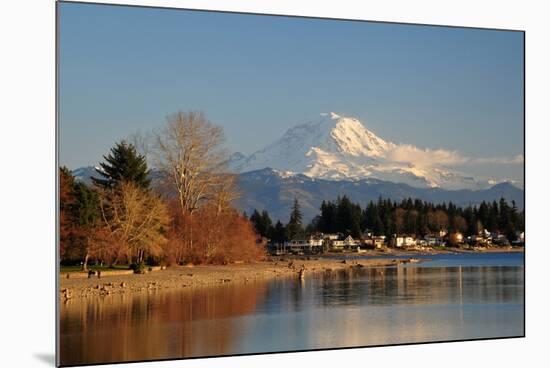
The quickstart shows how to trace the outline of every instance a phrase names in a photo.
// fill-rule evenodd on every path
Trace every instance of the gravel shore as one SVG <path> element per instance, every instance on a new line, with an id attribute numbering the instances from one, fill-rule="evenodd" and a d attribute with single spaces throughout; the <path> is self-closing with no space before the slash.
<path id="1" fill-rule="evenodd" d="M 60 296 L 61 300 L 76 298 L 95 297 L 116 294 L 139 292 L 146 292 L 156 290 L 199 287 L 229 283 L 244 283 L 256 280 L 267 280 L 279 277 L 299 277 L 300 269 L 304 268 L 304 275 L 315 273 L 340 270 L 352 267 L 379 267 L 390 266 L 411 261 L 416 262 L 415 255 L 477 253 L 523 252 L 524 248 L 487 248 L 480 250 L 450 249 L 425 251 L 403 250 L 369 251 L 361 254 L 351 253 L 332 254 L 318 257 L 306 257 L 290 256 L 274 257 L 270 260 L 248 264 L 212 265 L 192 266 L 173 266 L 165 269 L 144 274 L 110 274 L 104 271 L 99 279 L 95 276 L 91 278 L 66 278 L 64 273 L 60 278 Z M 366 258 L 381 255 L 385 258 Z M 348 256 L 355 258 L 345 260 Z M 391 257 L 407 257 L 397 259 Z M 340 260 L 333 258 L 338 255 Z"/>
<path id="2" fill-rule="evenodd" d="M 101 278 L 60 278 L 60 294 L 61 300 L 85 297 L 94 297 L 114 294 L 138 292 L 147 292 L 153 290 L 199 287 L 229 283 L 244 283 L 256 280 L 267 280 L 279 277 L 299 277 L 300 271 L 303 267 L 305 276 L 313 273 L 344 269 L 352 267 L 380 267 L 394 265 L 407 262 L 410 260 L 396 259 L 363 259 L 343 261 L 323 258 L 313 259 L 291 258 L 275 258 L 271 261 L 266 261 L 249 264 L 214 265 L 194 266 L 179 266 L 169 267 L 163 270 L 143 274 L 111 275 L 106 272 L 102 273 Z"/>

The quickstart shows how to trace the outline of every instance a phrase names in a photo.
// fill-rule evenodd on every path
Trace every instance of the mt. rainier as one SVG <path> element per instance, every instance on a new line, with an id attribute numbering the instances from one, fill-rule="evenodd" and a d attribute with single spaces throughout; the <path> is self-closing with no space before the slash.
<path id="1" fill-rule="evenodd" d="M 300 173 L 310 177 L 332 180 L 354 180 L 372 178 L 399 183 L 403 183 L 420 188 L 469 189 L 479 189 L 488 187 L 490 183 L 477 180 L 470 176 L 454 171 L 442 163 L 432 163 L 428 165 L 410 159 L 410 162 L 396 154 L 402 146 L 421 152 L 437 152 L 418 149 L 413 146 L 398 145 L 380 138 L 368 129 L 356 118 L 341 116 L 332 112 L 321 114 L 321 118 L 291 128 L 279 139 L 265 148 L 254 153 L 247 157 L 239 153 L 234 154 L 229 165 L 232 169 L 239 172 L 246 172 L 268 168 L 294 173 Z"/>

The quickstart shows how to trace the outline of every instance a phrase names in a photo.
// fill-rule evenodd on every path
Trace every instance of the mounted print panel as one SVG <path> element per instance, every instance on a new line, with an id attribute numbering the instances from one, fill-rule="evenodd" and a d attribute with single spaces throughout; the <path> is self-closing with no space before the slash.
<path id="1" fill-rule="evenodd" d="M 524 251 L 525 245 L 524 176 L 524 32 L 520 31 L 128 6 L 59 2 L 57 31 L 58 183 L 58 365 L 66 366 L 486 339 L 524 337 Z"/>

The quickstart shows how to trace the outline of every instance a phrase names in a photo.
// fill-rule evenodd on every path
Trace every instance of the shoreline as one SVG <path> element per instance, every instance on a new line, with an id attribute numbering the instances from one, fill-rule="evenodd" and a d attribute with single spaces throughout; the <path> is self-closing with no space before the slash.
<path id="1" fill-rule="evenodd" d="M 246 283 L 260 280 L 265 281 L 283 277 L 292 277 L 299 278 L 300 270 L 303 266 L 305 270 L 305 278 L 309 275 L 353 268 L 372 267 L 384 267 L 411 262 L 407 259 L 373 259 L 339 260 L 313 257 L 278 257 L 271 260 L 245 264 L 213 265 L 185 266 L 174 266 L 144 274 L 119 274 L 109 275 L 109 272 L 103 272 L 101 278 L 67 278 L 61 273 L 59 294 L 61 301 L 79 298 L 98 297 L 116 294 L 143 292 L 168 289 L 204 287 L 232 283 Z"/>
<path id="2" fill-rule="evenodd" d="M 320 257 L 328 257 L 341 256 L 339 257 L 356 256 L 378 257 L 385 256 L 399 256 L 431 255 L 450 254 L 482 254 L 486 253 L 488 254 L 511 253 L 525 253 L 524 247 L 506 248 L 499 248 L 495 247 L 487 248 L 476 248 L 472 249 L 454 248 L 449 248 L 443 249 L 427 249 L 423 250 L 413 249 L 402 249 L 388 248 L 385 250 L 368 250 L 362 253 L 350 252 L 333 253 L 322 255 Z"/>
<path id="3" fill-rule="evenodd" d="M 313 256 L 288 255 L 284 256 L 272 256 L 268 260 L 251 263 L 246 263 L 223 265 L 201 265 L 173 266 L 162 269 L 157 268 L 152 272 L 141 274 L 134 274 L 130 272 L 109 271 L 103 272 L 100 279 L 95 276 L 91 278 L 83 277 L 81 272 L 78 277 L 64 277 L 68 274 L 61 272 L 59 283 L 59 296 L 61 301 L 79 298 L 100 297 L 109 295 L 145 292 L 170 289 L 180 289 L 213 286 L 217 285 L 254 282 L 258 280 L 267 281 L 283 277 L 292 277 L 299 278 L 300 268 L 305 267 L 305 276 L 326 272 L 365 267 L 382 267 L 395 266 L 399 264 L 423 262 L 429 260 L 424 258 L 420 259 L 414 257 L 420 255 L 425 256 L 443 254 L 473 254 L 524 253 L 524 248 L 516 248 L 508 249 L 497 248 L 481 250 L 452 249 L 423 251 L 415 250 L 398 250 L 384 251 L 372 250 L 362 253 L 336 253 Z"/>

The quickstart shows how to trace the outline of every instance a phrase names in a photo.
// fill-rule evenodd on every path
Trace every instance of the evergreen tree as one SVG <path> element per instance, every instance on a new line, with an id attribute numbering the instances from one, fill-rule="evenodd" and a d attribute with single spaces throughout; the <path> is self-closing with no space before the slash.
<path id="1" fill-rule="evenodd" d="M 481 224 L 482 229 L 478 229 L 478 231 L 482 231 L 486 228 L 488 227 L 490 214 L 489 213 L 489 207 L 485 201 L 483 201 L 480 205 L 478 211 L 477 221 Z"/>
<path id="2" fill-rule="evenodd" d="M 386 229 L 382 220 L 380 216 L 380 212 L 378 208 L 375 205 L 372 220 L 372 229 L 374 234 L 377 235 L 383 235 L 386 233 Z"/>
<path id="3" fill-rule="evenodd" d="M 273 231 L 273 226 L 272 221 L 267 211 L 263 210 L 261 214 L 261 219 L 262 229 L 265 237 L 270 238 Z"/>
<path id="4" fill-rule="evenodd" d="M 273 231 L 272 221 L 267 211 L 263 210 L 261 214 L 255 209 L 253 213 L 250 217 L 250 221 L 251 221 L 255 228 L 257 233 L 261 236 L 267 238 L 271 238 L 272 229 Z"/>
<path id="5" fill-rule="evenodd" d="M 517 209 L 515 206 L 515 202 L 512 202 L 512 207 L 510 207 L 504 198 L 501 198 L 499 204 L 499 228 L 507 237 L 511 241 L 515 239 L 516 228 L 517 229 L 515 221 L 517 217 Z"/>
<path id="6" fill-rule="evenodd" d="M 489 211 L 489 216 L 487 224 L 488 230 L 492 232 L 498 231 L 499 221 L 499 209 L 498 205 L 496 201 L 493 201 Z"/>
<path id="7" fill-rule="evenodd" d="M 249 219 L 250 221 L 253 225 L 257 233 L 261 235 L 261 215 L 255 208 L 252 214 Z"/>
<path id="8" fill-rule="evenodd" d="M 84 183 L 76 181 L 68 169 L 64 167 L 60 169 L 60 212 L 61 232 L 60 253 L 63 262 L 70 262 L 83 261 L 83 269 L 86 269 L 87 263 L 89 257 L 90 239 L 92 236 L 99 219 L 99 198 L 97 192 L 87 187 Z"/>
<path id="9" fill-rule="evenodd" d="M 351 202 L 347 196 L 342 197 L 337 199 L 337 217 L 336 228 L 337 232 L 342 233 L 346 236 L 348 235 L 352 235 L 352 237 L 359 237 L 361 232 L 360 225 L 360 208 L 358 214 L 355 206 Z"/>
<path id="10" fill-rule="evenodd" d="M 370 230 L 376 235 L 384 235 L 385 231 L 384 225 L 380 215 L 380 209 L 382 205 L 381 197 L 377 203 L 370 202 L 364 212 L 363 217 L 363 230 Z"/>
<path id="11" fill-rule="evenodd" d="M 335 202 L 323 201 L 320 207 L 320 215 L 313 219 L 306 229 L 306 234 L 312 234 L 317 231 L 325 233 L 341 233 L 355 237 L 360 237 L 365 229 L 377 235 L 409 234 L 415 236 L 421 236 L 442 230 L 453 232 L 461 232 L 466 236 L 478 234 L 485 228 L 493 232 L 499 232 L 506 235 L 510 240 L 514 240 L 518 231 L 524 231 L 524 211 L 519 211 L 514 201 L 510 205 L 504 200 L 489 202 L 482 202 L 479 207 L 473 206 L 462 208 L 452 202 L 436 204 L 408 198 L 397 203 L 380 197 L 377 202 L 370 201 L 363 211 L 360 205 L 352 202 L 347 196 L 337 198 Z M 301 221 L 296 221 L 297 217 L 301 220 L 301 213 L 298 202 L 295 201 L 292 214 L 287 229 L 287 235 L 294 238 L 303 236 L 303 232 L 295 230 L 302 229 Z M 299 222 L 300 226 L 295 226 Z"/>
<path id="12" fill-rule="evenodd" d="M 85 184 L 81 182 L 75 182 L 73 189 L 75 200 L 71 207 L 74 215 L 78 220 L 79 225 L 84 226 L 93 226 L 99 217 L 99 197 L 97 192 L 91 189 Z"/>
<path id="13" fill-rule="evenodd" d="M 287 232 L 288 239 L 294 239 L 302 237 L 304 233 L 302 223 L 302 215 L 299 203 L 297 199 L 295 199 L 293 205 L 289 221 L 286 228 Z"/>
<path id="14" fill-rule="evenodd" d="M 149 170 L 148 170 L 145 156 L 139 154 L 133 145 L 123 140 L 117 143 L 111 149 L 109 154 L 103 157 L 105 162 L 100 163 L 100 169 L 96 169 L 102 178 L 92 178 L 93 182 L 99 187 L 106 188 L 112 188 L 124 181 L 131 182 L 141 189 L 148 189 L 150 185 Z"/>
<path id="15" fill-rule="evenodd" d="M 319 216 L 315 216 L 309 224 L 307 224 L 304 230 L 304 235 L 307 237 L 313 235 L 318 232 L 318 228 Z"/>
<path id="16" fill-rule="evenodd" d="M 464 210 L 464 217 L 466 222 L 467 230 L 467 235 L 473 235 L 478 233 L 481 229 L 479 230 L 477 229 L 478 225 L 478 216 L 476 207 L 469 207 Z"/>
<path id="17" fill-rule="evenodd" d="M 323 201 L 321 205 L 321 212 L 318 224 L 317 230 L 324 233 L 334 233 L 338 230 L 336 229 L 337 219 L 336 206 L 331 201 L 327 202 Z"/>
<path id="18" fill-rule="evenodd" d="M 274 227 L 272 239 L 272 242 L 279 244 L 283 243 L 287 240 L 286 235 L 286 230 L 284 225 L 279 221 L 278 220 Z"/>

